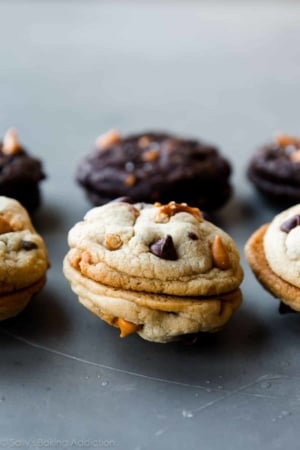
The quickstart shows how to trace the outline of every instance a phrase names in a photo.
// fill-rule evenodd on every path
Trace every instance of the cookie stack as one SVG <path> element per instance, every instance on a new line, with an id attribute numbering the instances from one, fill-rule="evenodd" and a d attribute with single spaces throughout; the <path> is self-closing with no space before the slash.
<path id="1" fill-rule="evenodd" d="M 293 310 L 300 312 L 300 280 L 299 276 L 300 270 L 300 203 L 283 211 L 274 217 L 270 223 L 264 224 L 251 235 L 245 246 L 245 255 L 250 266 L 258 280 L 263 286 L 267 290 L 276 298 L 282 301 L 281 307 L 282 312 L 286 311 L 286 308 L 282 308 L 282 305 L 286 305 Z"/>
<path id="2" fill-rule="evenodd" d="M 34 228 L 27 212 L 19 202 L 13 199 L 2 196 L 0 198 L 0 321 L 17 315 L 23 310 L 34 295 L 42 289 L 46 281 L 46 272 L 49 267 L 48 256 L 47 250 L 44 241 Z"/>
<path id="3" fill-rule="evenodd" d="M 85 215 L 84 220 L 74 225 L 68 235 L 69 250 L 64 259 L 63 270 L 73 290 L 78 296 L 81 303 L 93 313 L 109 324 L 120 329 L 122 337 L 135 332 L 146 340 L 158 342 L 168 342 L 192 333 L 217 331 L 225 325 L 235 310 L 240 306 L 242 299 L 240 288 L 243 276 L 238 249 L 231 237 L 222 230 L 203 218 L 198 208 L 173 202 L 166 204 L 131 203 L 117 200 L 92 209 Z"/>

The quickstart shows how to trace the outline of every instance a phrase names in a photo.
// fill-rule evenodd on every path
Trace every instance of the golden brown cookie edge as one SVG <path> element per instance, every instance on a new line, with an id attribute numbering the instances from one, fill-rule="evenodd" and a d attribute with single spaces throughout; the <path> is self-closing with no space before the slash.
<path id="1" fill-rule="evenodd" d="M 31 285 L 23 289 L 18 290 L 10 293 L 0 294 L 0 321 L 8 319 L 16 316 L 22 312 L 26 307 L 32 298 L 34 294 L 37 294 L 44 286 L 46 282 L 46 275 L 39 280 Z"/>

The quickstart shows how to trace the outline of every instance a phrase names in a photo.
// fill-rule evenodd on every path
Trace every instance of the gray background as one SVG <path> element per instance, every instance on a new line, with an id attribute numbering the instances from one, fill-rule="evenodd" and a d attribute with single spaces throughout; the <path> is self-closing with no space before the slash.
<path id="1" fill-rule="evenodd" d="M 42 185 L 43 206 L 35 218 L 35 225 L 46 241 L 52 263 L 46 286 L 20 317 L 0 324 L 0 448 L 80 448 L 157 449 L 281 449 L 296 448 L 299 439 L 300 395 L 300 324 L 298 315 L 279 316 L 277 302 L 257 283 L 244 261 L 243 246 L 252 231 L 272 218 L 276 211 L 260 200 L 244 176 L 247 163 L 256 146 L 269 141 L 278 130 L 299 135 L 300 48 L 299 43 L 300 4 L 296 2 L 114 1 L 1 1 L 0 6 L 0 135 L 10 126 L 16 127 L 25 146 L 42 159 L 48 178 Z M 242 285 L 244 304 L 221 333 L 202 337 L 194 347 L 178 343 L 168 345 L 152 344 L 133 335 L 121 341 L 117 331 L 93 316 L 78 303 L 61 272 L 62 259 L 67 251 L 66 233 L 91 207 L 73 177 L 75 168 L 82 155 L 90 151 L 98 134 L 115 127 L 124 133 L 158 129 L 200 138 L 216 144 L 233 164 L 234 197 L 218 215 L 217 222 L 237 240 L 246 276 Z"/>

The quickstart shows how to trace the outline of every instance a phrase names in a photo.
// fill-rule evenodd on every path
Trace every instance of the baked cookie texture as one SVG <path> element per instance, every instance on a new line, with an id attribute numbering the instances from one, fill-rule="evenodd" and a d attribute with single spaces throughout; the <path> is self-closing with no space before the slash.
<path id="1" fill-rule="evenodd" d="M 300 203 L 283 211 L 274 217 L 271 222 L 263 225 L 250 236 L 245 246 L 245 256 L 253 272 L 262 286 L 278 299 L 295 311 L 300 311 L 300 278 L 299 280 L 300 267 Z"/>
<path id="2" fill-rule="evenodd" d="M 26 307 L 32 296 L 40 291 L 46 283 L 46 272 L 49 267 L 48 254 L 43 238 L 37 233 L 26 210 L 17 200 L 0 195 L 0 321 L 17 315 Z"/>
<path id="3" fill-rule="evenodd" d="M 231 167 L 229 161 L 222 156 L 217 148 L 213 146 L 200 141 L 183 138 L 165 133 L 149 132 L 122 137 L 117 130 L 112 130 L 97 139 L 94 151 L 84 156 L 78 165 L 75 176 L 76 180 L 85 191 L 86 195 L 93 205 L 99 206 L 122 196 L 128 196 L 135 202 L 142 202 L 151 203 L 158 201 L 164 204 L 172 200 L 180 203 L 184 201 L 205 211 L 212 211 L 221 207 L 228 201 L 232 194 L 232 187 L 230 183 Z"/>
<path id="4" fill-rule="evenodd" d="M 274 141 L 258 149 L 253 155 L 247 168 L 247 176 L 251 183 L 262 196 L 273 203 L 276 203 L 284 207 L 291 206 L 296 203 L 300 202 L 300 138 L 282 134 L 280 134 L 275 137 Z"/>
<path id="5" fill-rule="evenodd" d="M 203 218 L 198 208 L 172 202 L 165 205 L 158 203 L 153 204 L 139 203 L 132 204 L 125 201 L 117 200 L 89 210 L 83 220 L 74 225 L 68 233 L 69 250 L 64 258 L 63 272 L 80 301 L 84 306 L 109 324 L 121 329 L 121 337 L 136 332 L 146 340 L 158 342 L 168 342 L 192 333 L 217 331 L 223 327 L 242 302 L 240 286 L 243 276 L 239 252 L 232 238 L 222 230 Z"/>
<path id="6" fill-rule="evenodd" d="M 0 195 L 18 200 L 30 214 L 39 208 L 41 201 L 41 196 L 39 183 L 46 178 L 41 161 L 31 156 L 19 141 L 16 129 L 9 129 L 0 144 Z"/>

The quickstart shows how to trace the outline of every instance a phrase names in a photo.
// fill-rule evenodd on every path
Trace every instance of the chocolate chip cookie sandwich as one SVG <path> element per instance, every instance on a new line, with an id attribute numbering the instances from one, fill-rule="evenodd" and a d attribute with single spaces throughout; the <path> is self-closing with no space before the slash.
<path id="1" fill-rule="evenodd" d="M 27 212 L 17 200 L 8 197 L 0 196 L 0 321 L 17 315 L 27 306 L 33 295 L 38 293 L 43 287 L 46 281 L 46 272 L 49 267 L 47 250 L 44 241 L 34 228 Z"/>
<path id="2" fill-rule="evenodd" d="M 300 202 L 300 137 L 295 137 L 283 134 L 278 134 L 273 141 L 263 146 L 256 151 L 250 161 L 247 170 L 247 175 L 250 181 L 260 194 L 267 199 L 275 203 L 281 204 L 287 206 Z"/>
<path id="3" fill-rule="evenodd" d="M 188 139 L 165 133 L 152 132 L 123 136 L 116 130 L 112 130 L 97 138 L 95 148 L 91 153 L 84 156 L 78 165 L 75 176 L 76 180 L 83 189 L 92 204 L 98 206 L 106 203 L 121 196 L 128 196 L 135 202 L 141 202 L 152 203 L 157 201 L 163 204 L 173 200 L 180 203 L 184 201 L 205 211 L 213 211 L 224 206 L 231 196 L 232 190 L 230 181 L 231 171 L 231 166 L 228 160 L 223 157 L 215 146 L 196 140 Z"/>
<path id="4" fill-rule="evenodd" d="M 41 196 L 39 184 L 46 176 L 43 170 L 41 161 L 31 156 L 19 141 L 18 135 L 16 129 L 9 129 L 6 133 L 0 145 L 0 195 L 16 199 L 21 203 L 30 214 L 37 210 L 41 202 Z"/>
<path id="5" fill-rule="evenodd" d="M 286 305 L 295 311 L 300 311 L 300 280 L 299 276 L 300 270 L 300 203 L 287 209 L 275 216 L 271 222 L 263 225 L 250 236 L 245 246 L 245 252 L 246 258 L 253 272 L 262 286 L 276 298 L 282 302 L 280 309 L 281 313 L 287 310 L 282 306 Z"/>
<path id="6" fill-rule="evenodd" d="M 214 332 L 223 328 L 242 301 L 240 286 L 243 278 L 239 252 L 232 238 L 222 230 L 203 218 L 199 209 L 183 203 L 170 202 L 166 204 L 129 203 L 125 198 L 89 210 L 83 220 L 74 225 L 68 233 L 69 250 L 64 258 L 63 267 L 64 274 L 82 304 L 93 313 L 109 324 L 120 329 L 120 336 L 125 337 L 133 332 L 147 340 L 161 343 L 177 340 L 186 335 L 202 332 Z"/>

